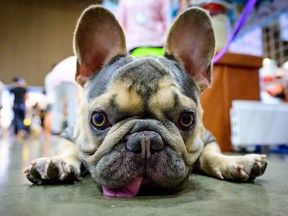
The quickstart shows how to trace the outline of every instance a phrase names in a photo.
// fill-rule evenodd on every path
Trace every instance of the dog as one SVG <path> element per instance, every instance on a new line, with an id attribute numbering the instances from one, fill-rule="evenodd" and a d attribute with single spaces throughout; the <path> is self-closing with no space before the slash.
<path id="1" fill-rule="evenodd" d="M 55 156 L 39 158 L 31 162 L 30 166 L 25 169 L 27 179 L 35 184 L 57 184 L 73 182 L 78 179 L 81 174 L 81 166 L 88 170 L 94 180 L 102 189 L 103 195 L 109 197 L 135 197 L 139 192 L 140 188 L 155 187 L 170 190 L 181 188 L 187 181 L 192 171 L 197 170 L 209 176 L 220 179 L 241 182 L 250 181 L 263 174 L 267 166 L 266 155 L 251 154 L 239 156 L 229 156 L 222 154 L 218 145 L 212 134 L 204 128 L 202 121 L 203 112 L 199 97 L 200 93 L 211 85 L 211 61 L 215 52 L 215 38 L 209 15 L 203 10 L 199 8 L 190 8 L 180 14 L 174 21 L 167 35 L 164 56 L 134 58 L 127 53 L 124 31 L 112 13 L 100 6 L 89 6 L 82 14 L 78 21 L 74 35 L 73 47 L 77 60 L 76 80 L 83 88 L 83 96 L 80 102 L 75 127 L 65 131 L 59 144 L 58 152 Z"/>

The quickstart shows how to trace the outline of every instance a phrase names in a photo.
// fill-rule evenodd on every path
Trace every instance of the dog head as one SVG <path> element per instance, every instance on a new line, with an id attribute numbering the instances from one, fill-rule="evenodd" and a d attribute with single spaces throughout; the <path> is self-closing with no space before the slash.
<path id="1" fill-rule="evenodd" d="M 136 195 L 141 185 L 157 185 L 164 188 L 176 188 L 183 184 L 187 179 L 204 146 L 203 142 L 204 130 L 202 122 L 202 111 L 199 99 L 199 93 L 211 83 L 211 60 L 214 54 L 215 41 L 210 19 L 206 12 L 200 9 L 191 8 L 180 15 L 173 23 L 168 34 L 165 49 L 165 55 L 157 58 L 150 57 L 134 58 L 127 54 L 124 32 L 114 16 L 104 8 L 97 6 L 92 6 L 84 11 L 78 22 L 74 36 L 74 49 L 78 60 L 76 80 L 83 86 L 84 94 L 79 107 L 74 136 L 82 157 L 93 178 L 103 189 L 104 195 L 118 197 L 128 197 Z"/>

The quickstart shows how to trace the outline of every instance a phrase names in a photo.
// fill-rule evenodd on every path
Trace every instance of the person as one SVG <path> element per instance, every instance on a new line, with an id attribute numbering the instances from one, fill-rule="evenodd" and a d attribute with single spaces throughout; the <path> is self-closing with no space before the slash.
<path id="1" fill-rule="evenodd" d="M 50 136 L 52 134 L 51 130 L 52 130 L 51 124 L 52 126 L 52 106 L 55 101 L 55 98 L 53 93 L 54 83 L 53 85 L 54 81 L 53 74 L 51 73 L 53 68 L 58 64 L 53 64 L 51 68 L 51 71 L 45 76 L 44 83 L 44 90 L 43 94 L 45 95 L 45 100 L 46 104 L 45 115 L 43 124 L 44 130 L 44 134 L 46 138 Z"/>
<path id="2" fill-rule="evenodd" d="M 143 0 L 139 1 L 131 0 L 120 0 L 116 12 L 116 16 L 119 21 L 123 27 L 126 35 L 127 47 L 131 54 L 136 57 L 146 55 L 150 55 L 155 56 L 163 54 L 164 52 L 162 48 L 163 47 L 170 20 L 169 16 L 170 12 L 169 9 L 170 5 L 168 0 Z"/>
<path id="3" fill-rule="evenodd" d="M 72 127 L 75 123 L 76 119 L 75 117 L 79 95 L 79 87 L 75 80 L 76 68 L 76 56 L 70 56 L 57 64 L 51 71 L 47 76 L 45 82 L 45 87 L 46 93 L 51 100 L 49 103 L 51 104 L 51 130 L 53 135 L 59 135 L 64 128 L 65 116 L 67 116 L 66 120 L 68 127 Z"/>
<path id="4" fill-rule="evenodd" d="M 23 138 L 27 133 L 27 128 L 24 124 L 24 121 L 26 113 L 26 101 L 28 97 L 28 93 L 26 88 L 25 86 L 26 84 L 24 79 L 22 78 L 14 78 L 13 81 L 14 86 L 10 89 L 10 93 L 14 95 L 13 108 L 14 117 L 13 121 L 14 129 L 14 134 L 19 138 Z"/>

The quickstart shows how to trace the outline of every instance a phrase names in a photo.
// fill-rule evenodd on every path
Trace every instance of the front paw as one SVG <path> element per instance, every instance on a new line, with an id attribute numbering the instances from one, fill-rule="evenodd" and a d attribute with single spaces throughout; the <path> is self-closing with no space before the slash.
<path id="1" fill-rule="evenodd" d="M 54 156 L 56 157 L 49 158 L 47 157 L 39 158 L 31 162 L 31 165 L 24 170 L 26 174 L 27 179 L 34 184 L 40 185 L 43 184 L 52 184 L 71 183 L 75 181 L 80 175 L 80 168 L 76 162 L 76 164 L 72 162 L 66 162 L 60 157 Z"/>
<path id="2" fill-rule="evenodd" d="M 249 155 L 239 156 L 228 156 L 219 164 L 220 165 L 215 167 L 216 175 L 218 178 L 225 179 L 233 181 L 237 181 L 242 182 L 251 181 L 260 176 L 264 173 L 268 164 L 268 162 L 265 155 L 251 154 L 247 154 Z"/>

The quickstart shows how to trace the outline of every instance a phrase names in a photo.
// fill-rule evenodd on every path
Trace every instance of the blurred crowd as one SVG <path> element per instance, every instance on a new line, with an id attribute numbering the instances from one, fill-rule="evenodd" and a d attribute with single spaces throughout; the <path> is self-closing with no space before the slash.
<path id="1" fill-rule="evenodd" d="M 28 86 L 23 77 L 14 77 L 10 85 L 4 85 L 1 81 L 0 86 L 0 103 L 1 107 L 0 116 L 0 136 L 14 136 L 18 139 L 23 139 L 32 136 L 36 137 L 43 136 L 48 137 L 51 135 L 60 135 L 65 127 L 72 127 L 75 123 L 76 119 L 75 116 L 80 94 L 80 88 L 75 81 L 76 63 L 76 56 L 70 56 L 52 67 L 51 71 L 46 76 L 44 81 L 45 85 L 44 88 L 38 87 Z"/>

